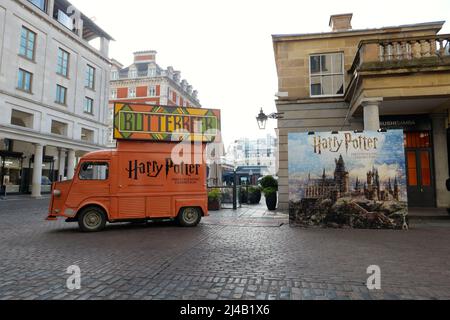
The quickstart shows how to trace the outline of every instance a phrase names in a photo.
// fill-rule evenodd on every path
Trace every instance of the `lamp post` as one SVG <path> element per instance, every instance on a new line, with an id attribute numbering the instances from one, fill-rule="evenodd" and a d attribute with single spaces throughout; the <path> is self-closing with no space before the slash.
<path id="1" fill-rule="evenodd" d="M 262 108 L 258 116 L 256 117 L 258 125 L 260 130 L 265 130 L 266 128 L 267 120 L 270 119 L 276 119 L 274 120 L 282 119 L 283 113 L 274 113 L 267 115 L 264 112 Z"/>
<path id="2" fill-rule="evenodd" d="M 234 162 L 233 179 L 233 210 L 237 210 L 237 206 L 238 200 L 237 201 L 238 193 L 238 188 L 237 190 L 238 185 L 237 166 L 237 162 L 235 158 Z"/>
<path id="3" fill-rule="evenodd" d="M 252 169 L 251 171 L 250 169 L 249 174 L 250 180 L 249 178 L 250 182 L 250 185 L 254 184 L 253 183 L 253 176 L 254 174 Z"/>

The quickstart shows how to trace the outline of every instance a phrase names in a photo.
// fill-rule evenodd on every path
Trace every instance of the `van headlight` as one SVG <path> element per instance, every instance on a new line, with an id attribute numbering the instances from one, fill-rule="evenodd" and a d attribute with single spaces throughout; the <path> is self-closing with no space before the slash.
<path id="1" fill-rule="evenodd" d="M 57 197 L 61 196 L 61 191 L 59 190 L 53 190 L 53 194 L 56 198 Z"/>

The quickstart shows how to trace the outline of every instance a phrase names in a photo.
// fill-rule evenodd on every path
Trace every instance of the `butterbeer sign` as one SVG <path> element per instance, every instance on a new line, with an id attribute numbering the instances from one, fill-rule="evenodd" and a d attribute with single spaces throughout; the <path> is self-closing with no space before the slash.
<path id="1" fill-rule="evenodd" d="M 407 201 L 406 173 L 403 130 L 390 130 L 386 132 L 347 132 L 331 133 L 323 132 L 310 134 L 306 133 L 289 133 L 289 170 L 290 220 L 292 224 L 304 226 L 316 225 L 331 227 L 341 227 L 348 226 L 356 228 L 387 228 L 396 229 L 407 228 L 406 216 L 408 212 Z"/>
<path id="2" fill-rule="evenodd" d="M 135 104 L 115 103 L 114 110 L 114 138 L 120 140 L 143 140 L 173 142 L 181 141 L 204 142 L 214 142 L 220 130 L 220 110 L 192 108 L 160 106 L 141 104 Z"/>

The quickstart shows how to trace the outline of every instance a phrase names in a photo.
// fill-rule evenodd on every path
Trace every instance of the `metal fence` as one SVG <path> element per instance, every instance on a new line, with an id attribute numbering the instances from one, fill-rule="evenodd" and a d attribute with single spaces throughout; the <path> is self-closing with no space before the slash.
<path id="1" fill-rule="evenodd" d="M 210 192 L 214 190 L 219 190 L 221 194 L 221 208 L 224 209 L 236 209 L 241 207 L 238 200 L 238 191 L 234 189 L 236 188 L 233 186 L 212 186 L 208 187 L 208 192 Z"/>
<path id="2" fill-rule="evenodd" d="M 208 192 L 215 190 L 220 190 L 221 196 L 221 209 L 233 209 L 242 208 L 243 205 L 247 205 L 249 198 L 248 196 L 249 192 L 249 188 L 256 186 L 248 185 L 241 185 L 235 186 L 208 186 Z"/>

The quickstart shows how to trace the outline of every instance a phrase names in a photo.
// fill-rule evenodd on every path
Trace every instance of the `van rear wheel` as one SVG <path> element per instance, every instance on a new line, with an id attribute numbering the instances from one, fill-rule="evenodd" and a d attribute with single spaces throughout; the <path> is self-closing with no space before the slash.
<path id="1" fill-rule="evenodd" d="M 197 226 L 200 222 L 202 217 L 200 209 L 196 208 L 188 207 L 190 208 L 185 208 L 181 209 L 181 211 L 178 217 L 178 221 L 182 227 L 193 227 Z"/>
<path id="2" fill-rule="evenodd" d="M 78 219 L 78 223 L 80 228 L 83 232 L 96 232 L 100 231 L 104 229 L 106 225 L 106 216 L 102 209 L 95 207 L 86 207 L 80 214 Z"/>

